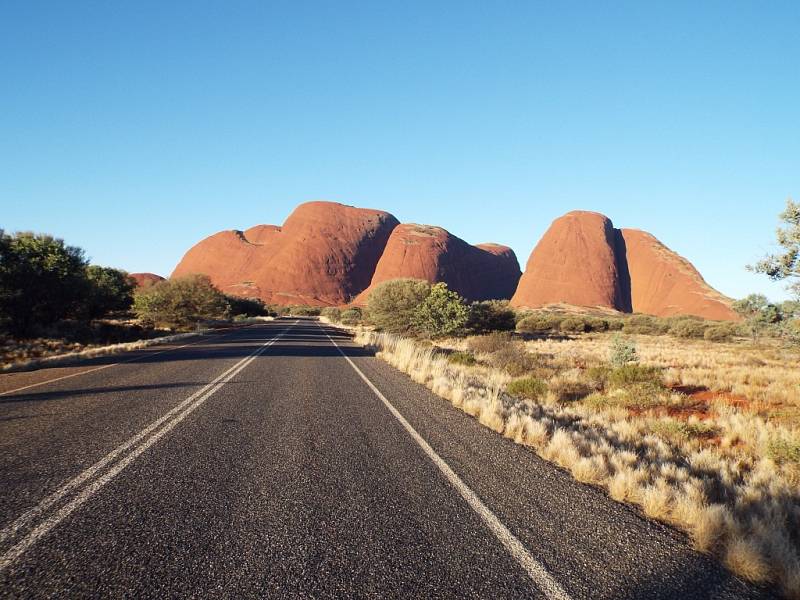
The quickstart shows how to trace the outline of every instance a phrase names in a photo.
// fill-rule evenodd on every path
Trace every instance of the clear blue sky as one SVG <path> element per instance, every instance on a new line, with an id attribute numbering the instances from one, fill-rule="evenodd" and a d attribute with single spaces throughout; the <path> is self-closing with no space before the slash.
<path id="1" fill-rule="evenodd" d="M 695 263 L 711 285 L 734 297 L 758 290 L 778 299 L 785 297 L 782 287 L 743 269 L 771 248 L 778 215 L 788 197 L 800 198 L 800 2 L 341 2 L 39 2 L 30 0 L 0 4 L 0 227 L 52 233 L 84 248 L 96 263 L 168 275 L 188 247 L 214 231 L 282 221 L 297 203 L 317 198 L 389 210 L 401 220 L 440 225 L 470 242 L 497 241 L 514 247 L 522 264 L 551 221 L 566 211 L 579 208 L 604 212 L 619 226 L 644 228 Z"/>

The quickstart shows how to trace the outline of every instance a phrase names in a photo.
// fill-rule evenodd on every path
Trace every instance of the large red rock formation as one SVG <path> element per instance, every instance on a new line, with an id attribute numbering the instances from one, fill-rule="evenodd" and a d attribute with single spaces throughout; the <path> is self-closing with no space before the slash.
<path id="1" fill-rule="evenodd" d="M 575 210 L 555 220 L 532 253 L 511 304 L 515 306 L 532 308 L 552 304 L 568 304 L 577 306 L 609 308 L 625 312 L 638 312 L 662 316 L 685 314 L 720 320 L 738 319 L 730 307 L 731 301 L 709 286 L 689 262 L 666 247 L 648 233 L 631 229 L 614 229 L 612 222 L 601 214 Z"/>
<path id="2" fill-rule="evenodd" d="M 631 298 L 633 311 L 662 316 L 688 314 L 716 320 L 736 320 L 740 317 L 732 310 L 730 300 L 708 285 L 691 263 L 665 246 L 649 233 L 634 229 L 620 229 L 624 244 L 624 255 L 630 275 Z"/>
<path id="3" fill-rule="evenodd" d="M 519 264 L 512 250 L 508 247 L 495 244 L 471 245 L 440 227 L 412 224 L 402 224 L 395 228 L 378 263 L 369 287 L 354 300 L 355 304 L 366 304 L 370 293 L 380 282 L 400 278 L 412 278 L 447 283 L 448 287 L 470 300 L 510 298 L 520 276 Z"/>
<path id="4" fill-rule="evenodd" d="M 625 296 L 615 254 L 615 233 L 612 222 L 606 217 L 598 213 L 583 211 L 573 211 L 555 220 L 531 254 L 511 304 L 520 307 L 535 307 L 550 304 L 564 303 L 590 307 L 598 306 L 618 308 L 625 305 Z"/>
<path id="5" fill-rule="evenodd" d="M 172 277 L 195 273 L 207 274 L 216 286 L 226 292 L 242 296 L 257 297 L 267 302 L 287 304 L 330 305 L 344 303 L 368 286 L 376 265 L 391 232 L 399 222 L 390 214 L 380 210 L 361 209 L 330 202 L 308 202 L 297 207 L 282 226 L 260 225 L 245 231 L 224 231 L 206 238 L 188 251 L 173 272 Z"/>
<path id="6" fill-rule="evenodd" d="M 164 278 L 156 274 L 144 272 L 146 273 L 131 273 L 127 276 L 134 281 L 137 288 L 147 288 L 160 281 L 164 281 Z"/>

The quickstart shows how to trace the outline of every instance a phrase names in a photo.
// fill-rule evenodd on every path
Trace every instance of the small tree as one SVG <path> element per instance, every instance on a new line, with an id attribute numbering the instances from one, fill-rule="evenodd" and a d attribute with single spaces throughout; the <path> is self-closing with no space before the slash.
<path id="1" fill-rule="evenodd" d="M 734 302 L 732 306 L 733 310 L 743 317 L 746 326 L 752 337 L 753 341 L 757 340 L 759 336 L 771 326 L 781 320 L 781 316 L 780 311 L 776 305 L 770 303 L 764 294 L 751 294 L 745 298 Z"/>
<path id="2" fill-rule="evenodd" d="M 455 292 L 448 289 L 446 283 L 438 283 L 433 285 L 428 296 L 413 312 L 412 323 L 415 330 L 430 337 L 439 337 L 453 334 L 463 329 L 467 322 L 469 315 L 469 311 L 462 297 Z"/>
<path id="3" fill-rule="evenodd" d="M 66 245 L 62 240 L 46 235 L 27 232 L 8 235 L 0 230 L 0 319 L 13 334 L 24 335 L 30 334 L 36 326 L 49 325 L 59 320 L 77 313 L 87 288 L 86 273 L 87 261 L 81 248 Z"/>
<path id="4" fill-rule="evenodd" d="M 789 199 L 784 210 L 779 216 L 784 226 L 777 229 L 776 235 L 778 244 L 782 247 L 782 251 L 776 254 L 769 255 L 754 265 L 747 267 L 752 271 L 765 274 L 774 280 L 780 280 L 800 278 L 800 203 L 796 203 Z M 799 280 L 795 285 L 800 284 Z"/>
<path id="5" fill-rule="evenodd" d="M 412 319 L 415 309 L 427 298 L 431 291 L 431 285 L 427 281 L 412 279 L 397 279 L 384 282 L 376 286 L 369 296 L 368 305 L 368 313 L 370 321 L 377 327 L 388 332 L 403 333 L 411 331 L 413 327 Z"/>
<path id="6" fill-rule="evenodd" d="M 469 306 L 469 316 L 467 324 L 467 328 L 476 333 L 485 333 L 493 331 L 511 331 L 515 329 L 516 323 L 516 315 L 514 310 L 510 306 L 508 300 L 490 300 L 486 301 L 474 302 Z"/>
<path id="7" fill-rule="evenodd" d="M 110 312 L 129 309 L 132 304 L 135 285 L 126 272 L 116 269 L 94 265 L 89 265 L 86 270 L 87 291 L 83 308 L 84 315 L 89 318 L 98 318 L 104 316 Z"/>
<path id="8" fill-rule="evenodd" d="M 188 328 L 204 320 L 219 319 L 226 317 L 229 312 L 229 306 L 224 295 L 214 287 L 208 277 L 201 275 L 190 275 L 185 277 L 163 281 L 136 293 L 134 299 L 134 311 L 144 323 L 173 328 Z"/>

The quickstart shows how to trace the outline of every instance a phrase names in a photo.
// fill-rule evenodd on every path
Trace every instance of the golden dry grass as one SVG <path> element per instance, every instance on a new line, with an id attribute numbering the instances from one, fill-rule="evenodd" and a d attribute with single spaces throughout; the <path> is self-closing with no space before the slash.
<path id="1" fill-rule="evenodd" d="M 613 499 L 639 505 L 646 515 L 685 530 L 698 550 L 712 553 L 737 574 L 754 582 L 777 581 L 788 597 L 800 597 L 800 492 L 798 488 L 800 395 L 797 353 L 777 347 L 713 343 L 636 335 L 637 349 L 643 364 L 661 368 L 667 385 L 702 387 L 701 395 L 655 386 L 630 386 L 617 389 L 599 389 L 580 399 L 554 392 L 580 383 L 591 389 L 590 368 L 608 363 L 609 336 L 595 334 L 565 341 L 542 340 L 526 342 L 526 350 L 535 357 L 536 375 L 544 378 L 551 390 L 538 400 L 511 397 L 503 390 L 512 377 L 484 360 L 475 365 L 453 364 L 433 346 L 361 329 L 355 340 L 378 351 L 379 356 L 497 432 L 534 450 L 543 457 L 570 471 L 577 480 L 606 488 Z M 440 344 L 450 349 L 464 350 L 467 342 L 459 338 Z"/>

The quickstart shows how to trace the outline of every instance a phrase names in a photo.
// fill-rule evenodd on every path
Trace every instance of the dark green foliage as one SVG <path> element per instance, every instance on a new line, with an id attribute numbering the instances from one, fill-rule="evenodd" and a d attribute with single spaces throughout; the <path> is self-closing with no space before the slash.
<path id="1" fill-rule="evenodd" d="M 468 320 L 469 310 L 461 296 L 455 292 L 448 289 L 446 283 L 437 283 L 431 287 L 430 293 L 416 308 L 412 313 L 412 326 L 416 332 L 429 337 L 439 337 L 457 334 L 463 331 Z"/>
<path id="2" fill-rule="evenodd" d="M 532 314 L 520 320 L 517 324 L 516 329 L 521 332 L 530 333 L 543 333 L 560 330 L 560 326 L 563 318 L 555 315 L 539 313 L 541 314 Z"/>
<path id="3" fill-rule="evenodd" d="M 514 330 L 516 323 L 516 314 L 507 301 L 503 300 L 488 300 L 490 301 L 475 302 L 470 305 L 467 329 L 475 333 L 485 333 L 493 331 L 510 331 Z"/>
<path id="4" fill-rule="evenodd" d="M 524 377 L 524 378 L 513 380 L 507 386 L 506 390 L 509 395 L 532 400 L 540 399 L 546 393 L 548 388 L 546 383 L 540 379 L 535 377 Z"/>
<path id="5" fill-rule="evenodd" d="M 637 384 L 646 384 L 658 387 L 663 387 L 663 382 L 661 372 L 657 367 L 645 366 L 635 363 L 630 363 L 625 365 L 614 368 L 608 375 L 608 385 L 613 388 L 625 387 Z"/>
<path id="6" fill-rule="evenodd" d="M 369 320 L 379 329 L 394 333 L 408 333 L 413 331 L 413 314 L 431 292 L 431 286 L 427 281 L 412 279 L 396 279 L 383 282 L 377 286 L 369 295 L 368 306 Z"/>
<path id="7" fill-rule="evenodd" d="M 256 298 L 246 298 L 235 296 L 225 295 L 225 299 L 229 306 L 229 313 L 233 315 L 242 315 L 247 317 L 268 316 L 275 316 L 275 313 L 271 312 L 264 302 Z"/>
<path id="8" fill-rule="evenodd" d="M 86 294 L 83 300 L 81 311 L 85 317 L 90 319 L 104 316 L 111 312 L 127 310 L 131 307 L 135 285 L 126 272 L 116 269 L 94 265 L 86 267 L 86 277 L 87 281 Z"/>
<path id="9" fill-rule="evenodd" d="M 458 351 L 447 354 L 447 359 L 450 363 L 463 365 L 470 366 L 476 364 L 476 360 L 473 354 L 469 352 Z"/>
<path id="10" fill-rule="evenodd" d="M 46 326 L 66 317 L 82 313 L 82 301 L 86 298 L 89 287 L 86 274 L 87 261 L 82 250 L 76 247 L 65 245 L 63 241 L 48 235 L 29 233 L 6 234 L 0 230 L 0 324 L 16 335 L 28 335 L 35 326 Z"/>
<path id="11" fill-rule="evenodd" d="M 590 325 L 585 319 L 578 317 L 566 317 L 560 324 L 559 328 L 562 332 L 571 333 L 581 333 L 590 331 Z"/>
<path id="12" fill-rule="evenodd" d="M 665 333 L 669 330 L 669 325 L 655 317 L 647 315 L 634 315 L 625 320 L 622 331 L 626 333 L 635 334 L 660 335 Z"/>
<path id="13" fill-rule="evenodd" d="M 299 305 L 289 306 L 288 314 L 295 316 L 320 316 L 322 308 L 314 306 Z"/>
<path id="14" fill-rule="evenodd" d="M 689 317 L 670 320 L 669 333 L 677 337 L 686 338 L 702 339 L 708 326 L 708 323 L 700 319 Z"/>
<path id="15" fill-rule="evenodd" d="M 200 275 L 190 275 L 190 276 L 158 282 L 152 286 L 138 291 L 134 298 L 134 310 L 143 323 L 174 328 L 189 328 L 203 321 L 225 318 L 229 313 L 229 306 L 224 295 L 212 285 L 208 277 Z"/>

